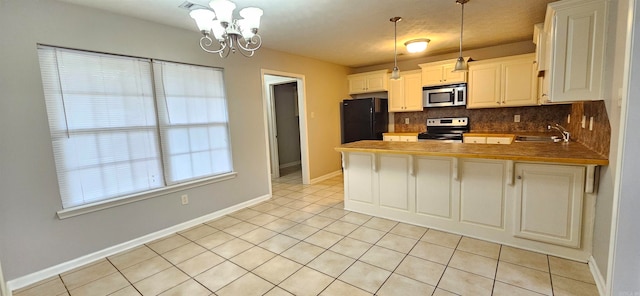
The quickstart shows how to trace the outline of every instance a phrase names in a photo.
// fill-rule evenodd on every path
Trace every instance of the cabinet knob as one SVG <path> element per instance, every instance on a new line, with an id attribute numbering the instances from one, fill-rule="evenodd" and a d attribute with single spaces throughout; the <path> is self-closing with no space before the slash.
<path id="1" fill-rule="evenodd" d="M 523 179 L 522 178 L 522 176 L 517 176 L 516 178 L 519 180 Z"/>

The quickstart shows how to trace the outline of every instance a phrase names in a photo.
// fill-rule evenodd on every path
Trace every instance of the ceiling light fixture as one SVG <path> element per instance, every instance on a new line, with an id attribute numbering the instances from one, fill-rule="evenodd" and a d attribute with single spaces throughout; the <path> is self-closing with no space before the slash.
<path id="1" fill-rule="evenodd" d="M 464 59 L 462 55 L 463 30 L 464 26 L 463 27 L 464 21 L 464 4 L 465 4 L 470 1 L 468 0 L 456 0 L 456 4 L 461 4 L 462 8 L 461 13 L 461 20 L 460 41 L 460 47 L 459 56 L 456 62 L 453 72 L 457 72 L 461 71 L 465 72 L 468 71 L 468 66 Z"/>
<path id="2" fill-rule="evenodd" d="M 399 69 L 397 65 L 397 22 L 401 21 L 403 19 L 400 17 L 394 17 L 389 20 L 394 23 L 394 67 L 392 71 L 391 78 L 395 80 L 400 78 L 400 73 Z"/>
<path id="3" fill-rule="evenodd" d="M 430 39 L 422 38 L 420 39 L 416 39 L 405 42 L 404 44 L 407 48 L 408 53 L 415 53 L 424 51 L 427 47 L 429 42 L 430 42 Z"/>
<path id="4" fill-rule="evenodd" d="M 222 58 L 226 58 L 230 52 L 240 52 L 243 56 L 250 57 L 254 55 L 255 51 L 259 49 L 261 45 L 261 37 L 257 34 L 261 17 L 264 13 L 261 9 L 253 7 L 249 7 L 242 9 L 239 13 L 242 19 L 233 19 L 233 12 L 237 5 L 227 0 L 213 0 L 209 4 L 212 10 L 205 7 L 195 9 L 190 12 L 190 16 L 195 20 L 199 30 L 204 35 L 200 39 L 200 45 L 203 50 L 209 53 L 218 53 Z M 212 39 L 215 38 L 217 42 Z"/>

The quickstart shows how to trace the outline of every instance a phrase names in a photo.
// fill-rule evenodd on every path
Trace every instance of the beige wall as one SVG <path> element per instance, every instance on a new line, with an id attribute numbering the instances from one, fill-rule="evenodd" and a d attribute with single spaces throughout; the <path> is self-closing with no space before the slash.
<path id="1" fill-rule="evenodd" d="M 268 149 L 267 145 L 261 79 L 261 68 L 299 74 L 305 77 L 311 179 L 340 170 L 340 156 L 332 149 L 340 143 L 339 126 L 339 101 L 347 95 L 346 75 L 349 68 L 262 48 L 253 58 L 245 58 L 237 54 L 225 59 L 202 52 L 197 43 L 200 33 L 170 27 L 51 0 L 23 0 L 19 1 L 0 1 L 0 123 L 0 258 L 6 281 L 26 275 L 240 203 L 269 194 Z M 224 68 L 229 114 L 234 170 L 239 174 L 234 179 L 160 196 L 150 199 L 62 220 L 55 218 L 61 206 L 47 120 L 36 47 L 36 43 L 219 67 Z M 186 206 L 179 205 L 180 194 L 189 194 L 190 203 Z"/>

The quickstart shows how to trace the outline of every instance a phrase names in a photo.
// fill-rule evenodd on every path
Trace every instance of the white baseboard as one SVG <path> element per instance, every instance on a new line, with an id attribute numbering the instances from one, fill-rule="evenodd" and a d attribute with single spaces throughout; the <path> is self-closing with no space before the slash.
<path id="1" fill-rule="evenodd" d="M 290 162 L 285 164 L 281 164 L 280 163 L 279 168 L 282 169 L 298 165 L 301 165 L 301 161 L 299 160 L 298 161 Z"/>
<path id="2" fill-rule="evenodd" d="M 342 174 L 342 170 L 338 170 L 338 171 L 333 172 L 310 180 L 310 184 L 314 184 L 334 177 Z"/>
<path id="3" fill-rule="evenodd" d="M 67 271 L 86 265 L 101 259 L 133 248 L 169 235 L 192 227 L 254 205 L 271 198 L 270 193 L 239 204 L 190 220 L 132 240 L 65 262 L 7 282 L 6 286 L 7 294 L 4 296 L 12 296 L 11 291 L 22 288 Z"/>
<path id="4" fill-rule="evenodd" d="M 594 257 L 590 256 L 588 263 L 591 272 L 594 279 L 599 292 L 599 295 L 603 295 L 602 296 L 606 295 L 606 281 L 603 276 L 599 269 Z"/>

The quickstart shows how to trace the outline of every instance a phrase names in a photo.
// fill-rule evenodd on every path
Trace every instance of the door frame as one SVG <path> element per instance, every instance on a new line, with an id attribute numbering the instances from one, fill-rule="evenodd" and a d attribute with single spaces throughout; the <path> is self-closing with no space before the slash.
<path id="1" fill-rule="evenodd" d="M 275 111 L 275 100 L 273 96 L 273 85 L 293 82 L 297 82 L 297 92 L 299 121 L 302 179 L 303 184 L 310 184 L 309 162 L 307 118 L 306 113 L 306 95 L 305 76 L 301 74 L 292 73 L 266 69 L 261 69 L 261 75 L 263 90 L 263 105 L 265 125 L 265 140 L 268 148 L 267 155 L 269 160 L 267 173 L 271 177 L 279 177 L 279 170 Z M 275 76 L 283 78 L 270 83 L 268 76 Z"/>
<path id="2" fill-rule="evenodd" d="M 3 275 L 1 263 L 0 261 L 0 296 L 7 296 L 9 295 L 9 291 L 7 290 L 7 286 Z"/>

